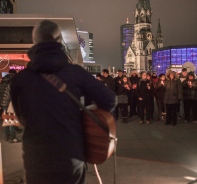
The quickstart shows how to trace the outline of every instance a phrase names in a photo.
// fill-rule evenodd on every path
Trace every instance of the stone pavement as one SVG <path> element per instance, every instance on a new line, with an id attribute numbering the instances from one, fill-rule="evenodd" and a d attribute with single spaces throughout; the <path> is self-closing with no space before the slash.
<path id="1" fill-rule="evenodd" d="M 189 123 L 183 123 L 183 120 L 178 120 L 178 124 L 176 126 L 164 125 L 164 121 L 152 121 L 150 125 L 144 124 L 139 124 L 139 120 L 137 116 L 130 118 L 127 124 L 122 124 L 120 119 L 116 122 L 117 128 L 118 145 L 117 146 L 117 167 L 116 184 L 193 184 L 197 183 L 197 124 Z M 21 143 L 8 143 L 4 141 L 3 131 L 1 131 L 0 139 L 2 146 L 3 169 L 4 179 L 4 184 L 11 183 L 10 180 L 19 180 L 19 177 L 23 178 L 23 167 L 22 160 Z M 110 157 L 105 163 L 98 165 L 98 168 L 103 184 L 114 184 L 114 158 Z M 94 184 L 99 183 L 94 170 L 93 166 L 88 164 L 87 179 L 87 184 Z"/>
<path id="2" fill-rule="evenodd" d="M 129 120 L 129 124 L 122 124 L 120 119 L 117 123 L 117 135 L 118 139 L 117 152 L 117 170 L 116 183 L 119 184 L 186 184 L 197 183 L 197 124 L 189 123 L 183 123 L 183 120 L 179 120 L 177 126 L 164 125 L 164 121 L 156 122 L 158 121 L 152 121 L 151 125 L 143 124 L 139 124 L 139 119 L 135 116 Z M 103 183 L 114 184 L 113 173 L 114 162 L 112 157 L 108 161 L 98 167 Z M 88 174 L 89 183 L 98 183 L 92 166 L 88 166 L 90 171 Z"/>

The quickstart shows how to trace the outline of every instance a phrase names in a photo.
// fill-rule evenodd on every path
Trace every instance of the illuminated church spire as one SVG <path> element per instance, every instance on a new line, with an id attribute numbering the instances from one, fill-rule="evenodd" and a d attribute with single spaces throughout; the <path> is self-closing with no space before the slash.
<path id="1" fill-rule="evenodd" d="M 151 23 L 151 19 L 152 13 L 150 4 L 149 0 L 138 0 L 138 3 L 136 4 L 136 8 L 134 12 L 135 16 L 135 21 L 136 25 L 138 23 Z"/>
<path id="2" fill-rule="evenodd" d="M 157 48 L 162 48 L 163 46 L 163 37 L 161 29 L 160 20 L 159 18 L 158 22 L 158 26 L 156 38 L 156 44 Z"/>

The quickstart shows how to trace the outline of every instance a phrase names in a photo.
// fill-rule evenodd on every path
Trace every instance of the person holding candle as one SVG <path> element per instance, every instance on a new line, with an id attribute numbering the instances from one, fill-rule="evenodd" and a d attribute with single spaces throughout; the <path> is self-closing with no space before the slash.
<path id="1" fill-rule="evenodd" d="M 166 77 L 165 78 L 165 74 L 161 73 L 163 74 L 159 74 L 159 78 L 155 85 L 155 98 L 157 103 L 158 111 L 158 116 L 157 120 L 160 121 L 161 118 L 163 121 L 163 115 L 167 114 L 165 112 L 164 100 L 165 88 L 164 86 Z"/>
<path id="2" fill-rule="evenodd" d="M 169 71 L 166 76 L 167 80 L 165 82 L 165 86 L 164 84 L 165 89 L 164 102 L 166 105 L 166 113 L 167 113 L 166 117 L 166 121 L 165 125 L 170 125 L 168 124 L 176 125 L 177 123 L 177 105 L 180 101 L 182 98 L 182 86 L 180 81 L 176 75 L 177 74 L 173 71 Z"/>
<path id="3" fill-rule="evenodd" d="M 192 116 L 193 123 L 197 123 L 197 115 L 195 111 L 197 108 L 197 80 L 196 80 L 193 72 L 189 72 L 187 77 L 185 81 L 184 80 L 182 84 L 183 88 L 183 96 L 184 110 L 185 118 L 184 122 L 186 123 L 190 121 Z"/>
<path id="4" fill-rule="evenodd" d="M 153 83 L 147 79 L 147 74 L 144 70 L 141 74 L 142 77 L 139 82 L 137 88 L 137 94 L 139 102 L 140 112 L 140 122 L 138 123 L 143 124 L 145 121 L 145 110 L 146 112 L 146 124 L 150 124 L 151 114 L 151 98 L 154 92 L 154 90 Z"/>

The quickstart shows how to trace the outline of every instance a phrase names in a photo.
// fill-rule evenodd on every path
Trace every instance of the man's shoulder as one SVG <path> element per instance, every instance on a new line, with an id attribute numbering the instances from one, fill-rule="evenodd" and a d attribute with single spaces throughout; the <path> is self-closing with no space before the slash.
<path id="1" fill-rule="evenodd" d="M 26 77 L 27 74 L 32 72 L 26 68 L 23 70 L 22 70 L 15 75 L 13 79 Z"/>
<path id="2" fill-rule="evenodd" d="M 179 73 L 179 78 L 187 78 L 187 75 L 184 76 L 182 73 Z"/>
<path id="3" fill-rule="evenodd" d="M 124 76 L 119 77 L 121 76 L 117 76 L 113 79 L 122 79 L 123 77 Z"/>
<path id="4" fill-rule="evenodd" d="M 114 78 L 110 75 L 109 74 L 107 78 L 111 80 L 114 80 Z"/>

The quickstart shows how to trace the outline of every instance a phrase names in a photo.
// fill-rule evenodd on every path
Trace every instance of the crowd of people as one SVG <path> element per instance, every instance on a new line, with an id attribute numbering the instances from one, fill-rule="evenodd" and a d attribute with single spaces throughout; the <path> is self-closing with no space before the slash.
<path id="1" fill-rule="evenodd" d="M 158 74 L 154 72 L 150 73 L 150 72 L 143 71 L 139 73 L 137 70 L 133 70 L 127 75 L 125 71 L 119 69 L 116 77 L 110 76 L 108 69 L 103 69 L 101 75 L 100 73 L 96 75 L 96 78 L 115 92 L 117 96 L 117 105 L 115 110 L 113 114 L 116 120 L 121 116 L 123 124 L 128 122 L 128 118 L 136 115 L 140 118 L 139 123 L 141 124 L 145 123 L 150 124 L 152 120 L 160 121 L 165 119 L 165 125 L 170 125 L 168 124 L 177 125 L 177 119 L 182 119 L 186 122 L 190 122 L 197 123 L 197 115 L 194 110 L 197 109 L 197 80 L 194 72 L 188 72 L 186 68 L 182 68 L 182 70 L 180 73 L 170 70 L 166 73 Z M 183 106 L 184 117 L 181 117 L 180 111 L 181 112 Z M 157 107 L 157 112 L 155 108 L 155 102 Z"/>

